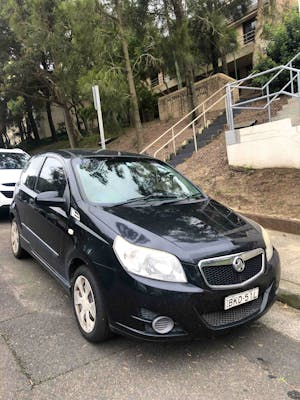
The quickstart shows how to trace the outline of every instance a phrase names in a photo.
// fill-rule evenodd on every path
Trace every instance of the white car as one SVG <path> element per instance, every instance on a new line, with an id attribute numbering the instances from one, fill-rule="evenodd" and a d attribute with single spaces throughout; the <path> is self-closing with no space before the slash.
<path id="1" fill-rule="evenodd" d="M 10 206 L 11 202 L 12 202 L 15 186 L 19 179 L 21 173 L 23 169 L 30 157 L 27 153 L 20 149 L 4 149 L 0 148 L 0 209 Z"/>

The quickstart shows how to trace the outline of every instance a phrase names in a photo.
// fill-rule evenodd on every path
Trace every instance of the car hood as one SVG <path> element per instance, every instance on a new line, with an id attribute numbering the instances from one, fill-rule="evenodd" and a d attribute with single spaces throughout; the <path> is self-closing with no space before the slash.
<path id="1" fill-rule="evenodd" d="M 0 172 L 0 184 L 11 183 L 17 183 L 20 177 L 22 170 L 20 169 L 1 169 Z"/>
<path id="2" fill-rule="evenodd" d="M 152 205 L 142 207 L 122 206 L 106 208 L 98 207 L 92 207 L 92 214 L 111 228 L 117 234 L 133 243 L 170 252 L 174 254 L 182 260 L 188 262 L 194 262 L 200 259 L 254 249 L 260 247 L 265 247 L 260 231 L 239 215 L 214 200 L 207 199 L 202 201 L 191 201 L 183 203 Z"/>

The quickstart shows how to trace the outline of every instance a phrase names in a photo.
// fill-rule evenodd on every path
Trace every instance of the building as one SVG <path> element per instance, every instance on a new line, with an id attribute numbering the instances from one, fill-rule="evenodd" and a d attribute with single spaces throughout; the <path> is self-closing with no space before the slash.
<path id="1" fill-rule="evenodd" d="M 248 76 L 253 67 L 252 62 L 255 38 L 257 10 L 257 0 L 253 0 L 246 14 L 238 20 L 229 22 L 228 25 L 236 30 L 238 45 L 238 49 L 234 52 L 226 55 L 226 59 L 229 76 L 236 79 L 240 79 Z M 177 89 L 177 80 L 168 76 L 164 76 L 161 72 L 156 79 L 151 80 L 151 85 L 154 91 L 162 94 L 166 91 L 175 90 Z M 276 6 L 279 11 L 279 15 L 283 13 L 283 12 L 298 4 L 298 0 L 276 0 Z M 201 69 L 197 71 L 198 81 L 203 75 Z M 212 70 L 212 66 L 208 66 L 207 71 Z M 221 59 L 220 61 L 220 67 L 221 65 Z"/>

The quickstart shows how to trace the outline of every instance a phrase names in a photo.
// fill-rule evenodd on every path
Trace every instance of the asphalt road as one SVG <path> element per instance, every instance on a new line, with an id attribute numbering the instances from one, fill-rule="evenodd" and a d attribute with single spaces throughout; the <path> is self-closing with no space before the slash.
<path id="1" fill-rule="evenodd" d="M 225 337 L 204 339 L 197 341 L 172 344 L 155 344 L 130 340 L 122 337 L 115 337 L 103 344 L 93 345 L 83 340 L 77 328 L 68 297 L 56 281 L 31 258 L 18 261 L 10 253 L 8 220 L 1 216 L 0 224 L 0 400 L 66 399 L 113 400 L 165 399 L 214 400 L 225 399 L 254 400 L 300 399 L 300 312 L 277 303 L 268 314 L 259 321 L 246 328 L 240 328 Z"/>

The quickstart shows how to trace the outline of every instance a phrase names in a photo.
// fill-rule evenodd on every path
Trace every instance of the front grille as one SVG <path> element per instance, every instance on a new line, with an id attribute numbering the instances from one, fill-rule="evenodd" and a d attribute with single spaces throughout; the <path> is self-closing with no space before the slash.
<path id="1" fill-rule="evenodd" d="M 199 267 L 202 275 L 207 285 L 213 288 L 219 289 L 229 287 L 238 287 L 253 279 L 262 273 L 264 269 L 264 253 L 263 249 L 250 250 L 252 251 L 242 253 L 202 260 L 199 263 Z M 244 259 L 245 269 L 241 272 L 237 272 L 232 265 L 236 257 Z"/>
<path id="2" fill-rule="evenodd" d="M 206 323 L 212 327 L 220 327 L 236 323 L 245 319 L 255 314 L 260 310 L 262 301 L 262 295 L 256 299 L 248 303 L 246 303 L 237 307 L 232 308 L 228 310 L 214 312 L 202 314 L 202 318 Z"/>
<path id="3" fill-rule="evenodd" d="M 7 198 L 13 198 L 13 193 L 15 192 L 11 191 L 1 191 L 2 195 L 3 195 Z"/>
<path id="4" fill-rule="evenodd" d="M 261 269 L 262 265 L 262 257 L 263 256 L 259 255 L 245 262 L 245 268 L 243 272 L 239 272 L 235 271 L 231 265 L 217 266 L 213 266 L 203 267 L 202 270 L 209 285 L 221 285 L 236 284 L 240 284 L 246 281 L 259 273 Z"/>
<path id="5" fill-rule="evenodd" d="M 2 183 L 3 186 L 14 187 L 15 185 L 15 183 Z"/>

